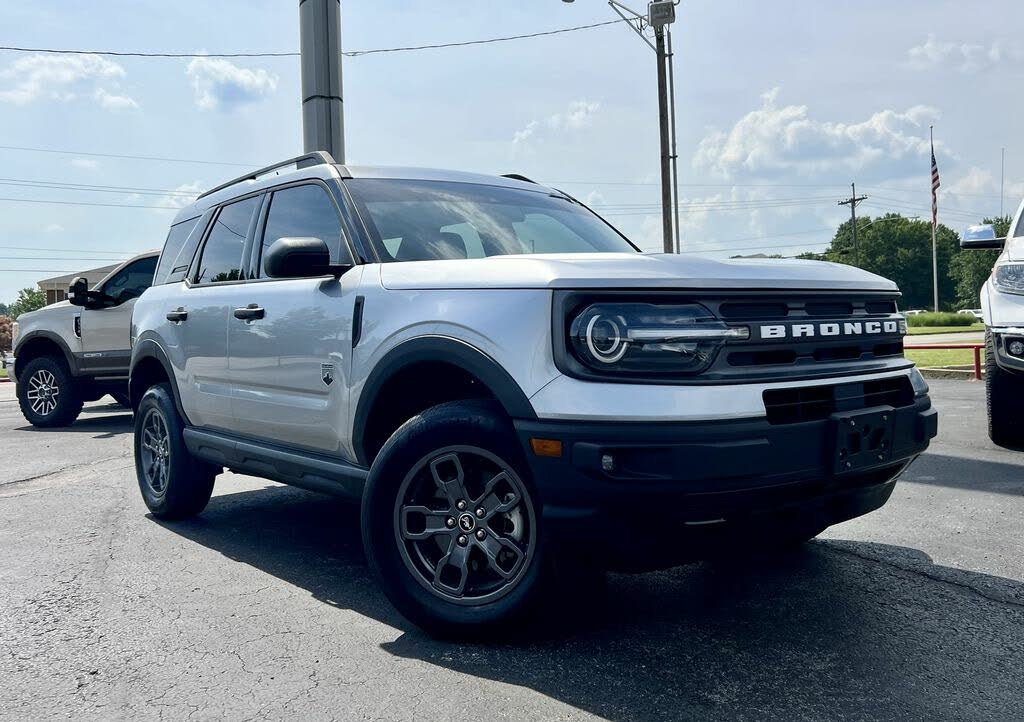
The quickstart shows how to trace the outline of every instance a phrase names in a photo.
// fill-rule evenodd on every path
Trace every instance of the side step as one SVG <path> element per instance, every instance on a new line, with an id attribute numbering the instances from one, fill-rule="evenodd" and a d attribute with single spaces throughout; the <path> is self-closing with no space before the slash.
<path id="1" fill-rule="evenodd" d="M 218 432 L 189 427 L 184 430 L 183 436 L 187 449 L 195 456 L 211 463 L 249 474 L 314 491 L 357 499 L 361 497 L 369 470 L 342 460 L 313 452 L 260 443 Z"/>

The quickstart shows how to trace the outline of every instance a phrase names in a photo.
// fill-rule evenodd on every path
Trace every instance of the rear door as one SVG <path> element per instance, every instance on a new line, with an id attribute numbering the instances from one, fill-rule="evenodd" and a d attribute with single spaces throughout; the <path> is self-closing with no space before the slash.
<path id="1" fill-rule="evenodd" d="M 231 431 L 235 429 L 231 406 L 231 384 L 228 372 L 227 326 L 232 311 L 244 296 L 245 284 L 242 259 L 252 235 L 263 196 L 255 195 L 223 206 L 218 210 L 189 271 L 188 281 L 181 294 L 176 296 L 173 308 L 168 308 L 167 317 L 179 346 L 174 352 L 181 365 L 178 387 L 182 405 L 193 425 Z"/>
<path id="2" fill-rule="evenodd" d="M 81 311 L 80 326 L 82 345 L 81 368 L 92 375 L 127 375 L 130 353 L 130 328 L 133 308 L 136 300 L 152 283 L 157 263 L 157 256 L 150 256 L 133 261 L 117 271 L 97 289 L 111 298 L 111 305 L 103 308 L 91 309 L 86 308 Z"/>
<path id="3" fill-rule="evenodd" d="M 349 366 L 354 299 L 360 270 L 358 266 L 338 280 L 331 278 L 270 279 L 265 277 L 247 283 L 238 304 L 239 313 L 249 306 L 259 309 L 258 318 L 228 318 L 228 342 L 236 428 L 240 433 L 266 440 L 336 454 L 346 433 Z M 274 190 L 253 244 L 256 274 L 263 277 L 261 256 L 280 237 L 315 237 L 324 240 L 331 249 L 333 263 L 352 264 L 352 253 L 343 232 L 338 207 L 326 185 L 310 182 Z"/>

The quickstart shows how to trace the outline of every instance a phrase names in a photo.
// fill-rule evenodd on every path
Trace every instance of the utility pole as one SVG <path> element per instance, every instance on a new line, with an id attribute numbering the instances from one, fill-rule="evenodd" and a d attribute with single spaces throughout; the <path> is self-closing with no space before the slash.
<path id="1" fill-rule="evenodd" d="M 673 194 L 678 202 L 677 175 L 672 171 L 675 164 L 675 145 L 674 92 L 669 98 L 669 78 L 672 72 L 671 66 L 672 60 L 670 31 L 669 27 L 675 20 L 675 3 L 671 0 L 654 0 L 648 4 L 648 13 L 643 15 L 627 7 L 617 0 L 608 0 L 610 7 L 656 52 L 661 157 L 660 162 L 663 239 L 663 251 L 671 254 L 682 243 L 678 238 L 678 208 L 673 205 Z M 652 27 L 656 42 L 652 44 L 644 31 Z M 673 217 L 675 217 L 675 233 L 673 229 Z"/>
<path id="2" fill-rule="evenodd" d="M 859 246 L 858 246 L 856 214 L 855 209 L 857 204 L 867 198 L 866 194 L 858 197 L 856 194 L 855 183 L 851 183 L 851 197 L 845 200 L 837 201 L 838 205 L 849 205 L 851 213 L 851 223 L 855 262 L 856 267 L 860 267 Z"/>
<path id="3" fill-rule="evenodd" d="M 301 65 L 301 81 L 304 152 L 327 151 L 339 163 L 345 163 L 342 84 L 341 45 L 341 0 L 299 0 Z"/>
<path id="4" fill-rule="evenodd" d="M 1000 187 L 1000 219 L 1002 219 L 1004 215 L 1004 183 L 1005 161 L 1005 146 L 1001 150 L 1001 164 Z"/>

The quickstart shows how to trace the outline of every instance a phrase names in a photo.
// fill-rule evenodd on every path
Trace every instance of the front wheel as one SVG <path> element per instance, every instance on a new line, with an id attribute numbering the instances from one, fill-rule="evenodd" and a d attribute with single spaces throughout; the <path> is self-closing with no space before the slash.
<path id="1" fill-rule="evenodd" d="M 444 635 L 486 630 L 495 631 L 522 616 L 540 595 L 543 560 L 537 497 L 513 429 L 498 407 L 485 402 L 454 402 L 429 409 L 406 423 L 389 439 L 372 465 L 362 505 L 363 540 L 370 566 L 390 600 L 406 618 L 429 631 Z"/>
<path id="2" fill-rule="evenodd" d="M 170 387 L 166 384 L 158 384 L 148 389 L 141 399 L 135 418 L 135 461 L 138 483 L 145 503 L 155 517 L 167 520 L 184 519 L 200 513 L 206 506 L 211 496 L 217 468 L 192 456 L 185 445 L 183 438 L 184 425 L 172 399 Z"/>
<path id="3" fill-rule="evenodd" d="M 83 402 L 74 384 L 73 379 L 63 359 L 47 356 L 31 360 L 23 370 L 19 370 L 19 382 L 17 386 L 17 395 L 23 415 L 34 426 L 42 428 L 63 427 L 73 423 L 83 409 Z"/>
<path id="4" fill-rule="evenodd" d="M 1016 448 L 1024 445 L 1024 429 L 1019 420 L 1021 405 L 1024 400 L 1024 377 L 1006 370 L 998 366 L 995 356 L 995 337 L 990 333 L 986 333 L 985 364 L 985 380 L 989 435 L 994 444 L 1005 447 Z"/>

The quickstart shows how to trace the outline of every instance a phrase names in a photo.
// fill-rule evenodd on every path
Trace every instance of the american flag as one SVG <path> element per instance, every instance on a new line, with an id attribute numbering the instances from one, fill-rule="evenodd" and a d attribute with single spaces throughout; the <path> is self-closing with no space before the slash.
<path id="1" fill-rule="evenodd" d="M 931 179 L 932 201 L 932 210 L 933 228 L 937 228 L 937 191 L 940 186 L 940 182 L 939 173 L 935 156 L 933 140 L 931 146 Z"/>

